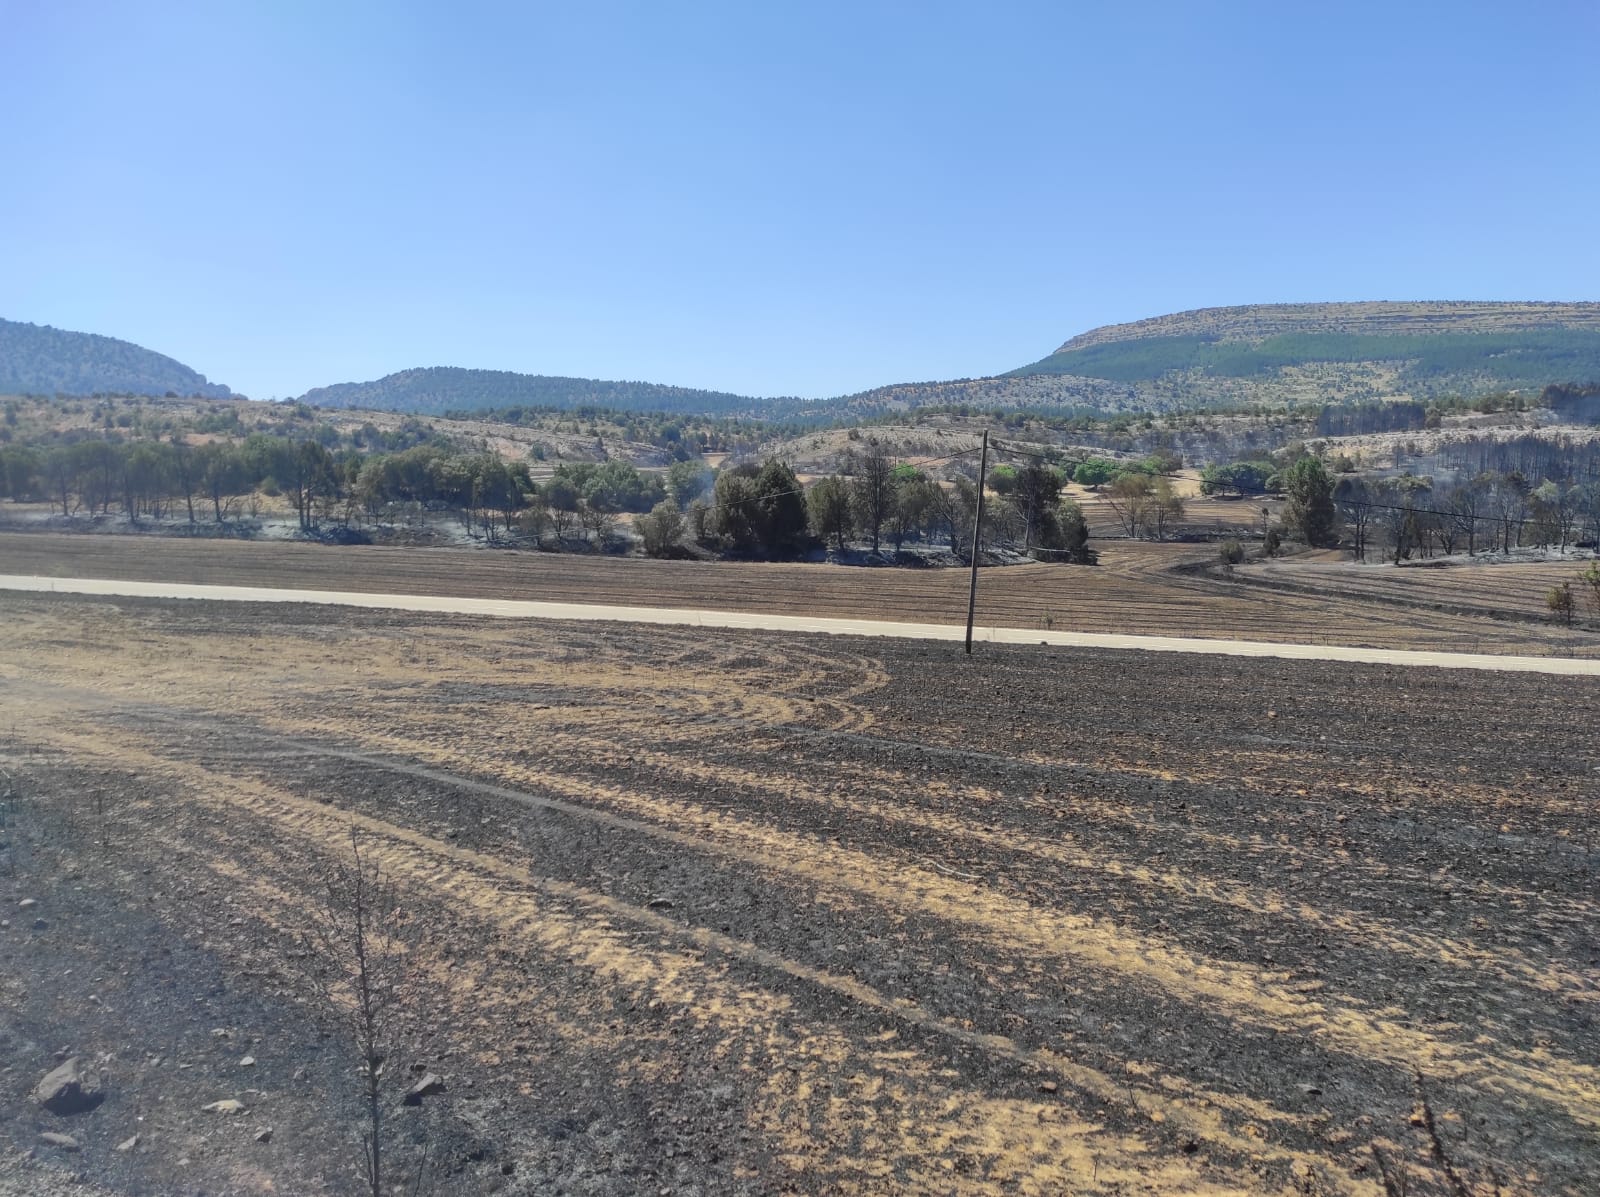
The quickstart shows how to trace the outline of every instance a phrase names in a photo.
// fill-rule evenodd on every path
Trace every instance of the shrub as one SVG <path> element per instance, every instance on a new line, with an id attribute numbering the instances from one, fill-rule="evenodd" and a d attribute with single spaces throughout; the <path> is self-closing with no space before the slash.
<path id="1" fill-rule="evenodd" d="M 1588 606 L 1595 617 L 1600 618 L 1600 561 L 1590 562 L 1587 569 L 1577 576 L 1586 589 Z"/>
<path id="2" fill-rule="evenodd" d="M 1222 543 L 1219 549 L 1219 558 L 1225 575 L 1231 577 L 1235 566 L 1243 562 L 1245 555 L 1243 547 L 1237 540 L 1230 539 Z"/>
<path id="3" fill-rule="evenodd" d="M 684 518 L 675 501 L 666 499 L 657 504 L 648 515 L 640 516 L 635 522 L 643 543 L 644 552 L 651 557 L 663 557 L 669 555 L 676 547 L 684 526 Z"/>
<path id="4" fill-rule="evenodd" d="M 1575 600 L 1570 583 L 1563 583 L 1549 590 L 1546 597 L 1546 603 L 1553 616 L 1569 626 L 1572 622 L 1575 606 Z"/>

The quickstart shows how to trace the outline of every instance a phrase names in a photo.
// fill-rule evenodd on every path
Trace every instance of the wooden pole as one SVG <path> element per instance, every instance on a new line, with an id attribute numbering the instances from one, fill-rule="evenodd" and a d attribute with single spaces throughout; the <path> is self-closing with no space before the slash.
<path id="1" fill-rule="evenodd" d="M 983 433 L 980 467 L 977 483 L 977 498 L 971 545 L 971 564 L 965 646 L 966 654 L 971 655 L 972 647 L 978 565 L 979 542 L 984 504 L 984 494 L 987 462 L 988 434 L 987 429 Z"/>

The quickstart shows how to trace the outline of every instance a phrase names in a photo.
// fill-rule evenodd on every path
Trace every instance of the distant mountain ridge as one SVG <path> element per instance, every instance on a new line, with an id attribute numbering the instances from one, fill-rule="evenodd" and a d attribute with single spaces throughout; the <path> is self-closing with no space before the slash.
<path id="1" fill-rule="evenodd" d="M 1538 392 L 1548 385 L 1600 383 L 1600 303 L 1377 302 L 1262 305 L 1201 309 L 1089 330 L 1038 361 L 995 377 L 895 384 L 829 399 L 765 398 L 646 382 L 596 380 L 455 367 L 410 368 L 369 382 L 347 382 L 310 390 L 301 401 L 328 408 L 364 408 L 427 415 L 521 407 L 609 409 L 807 422 L 863 419 L 937 406 L 979 409 L 1041 408 L 1062 412 L 1163 412 L 1244 405 L 1329 404 L 1479 395 L 1506 390 Z M 0 393 L 167 393 L 225 398 L 232 392 L 172 359 L 112 338 L 0 320 Z"/>
<path id="2" fill-rule="evenodd" d="M 1548 384 L 1600 380 L 1600 303 L 1374 302 L 1261 305 L 1202 309 L 1094 329 L 1073 337 L 1047 358 L 996 377 L 898 384 L 828 399 L 763 398 L 637 382 L 614 382 L 452 368 L 411 369 L 369 383 L 348 383 L 307 392 L 303 401 L 321 406 L 367 407 L 427 414 L 517 406 L 578 407 L 590 404 L 618 409 L 809 421 L 870 417 L 931 406 L 1014 407 L 1103 412 L 1172 410 L 1265 403 L 1338 403 L 1393 399 L 1425 400 L 1444 394 L 1478 395 L 1505 389 L 1539 390 Z"/>
<path id="3" fill-rule="evenodd" d="M 1500 390 L 1538 390 L 1552 383 L 1600 380 L 1600 303 L 1378 302 L 1265 305 L 1203 309 L 1095 329 L 1068 340 L 1051 355 L 1009 373 L 1008 378 L 1051 376 L 1122 384 L 1128 406 L 1150 410 L 1257 403 L 1310 402 L 1336 403 L 1392 399 L 1426 400 L 1446 394 L 1472 397 Z"/>
<path id="4" fill-rule="evenodd" d="M 1105 344 L 1156 337 L 1199 336 L 1225 341 L 1258 342 L 1272 336 L 1296 333 L 1400 336 L 1499 333 L 1554 327 L 1600 330 L 1600 302 L 1576 302 L 1364 301 L 1341 303 L 1251 305 L 1197 309 L 1126 323 L 1102 326 L 1071 338 L 1054 352 L 1061 354 Z"/>
<path id="5" fill-rule="evenodd" d="M 171 392 L 185 397 L 197 394 L 209 398 L 228 398 L 234 393 L 226 386 L 209 382 L 205 376 L 176 360 L 131 343 L 105 336 L 0 319 L 0 394 L 85 395 L 101 393 L 161 395 Z"/>
<path id="6" fill-rule="evenodd" d="M 626 410 L 728 415 L 750 411 L 769 401 L 727 393 L 652 383 L 596 380 L 455 367 L 429 367 L 404 370 L 370 382 L 337 384 L 314 389 L 299 398 L 302 402 L 326 408 L 366 408 L 418 414 L 435 414 L 516 406 L 534 406 L 570 409 L 589 405 Z"/>

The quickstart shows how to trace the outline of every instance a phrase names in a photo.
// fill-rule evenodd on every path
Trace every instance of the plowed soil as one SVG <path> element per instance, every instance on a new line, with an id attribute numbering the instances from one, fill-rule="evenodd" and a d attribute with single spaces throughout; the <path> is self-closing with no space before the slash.
<path id="1" fill-rule="evenodd" d="M 1578 579 L 1589 563 L 1583 560 L 1542 562 L 1498 561 L 1492 553 L 1476 559 L 1455 558 L 1395 565 L 1292 561 L 1253 567 L 1242 576 L 1270 585 L 1320 593 L 1338 600 L 1348 599 L 1453 612 L 1461 615 L 1548 621 L 1551 617 L 1547 601 L 1549 590 L 1564 583 L 1571 585 L 1576 607 L 1574 619 L 1592 630 L 1600 624 L 1600 612 L 1594 609 L 1588 588 Z"/>
<path id="2" fill-rule="evenodd" d="M 536 552 L 399 548 L 48 534 L 0 534 L 0 573 L 693 608 L 956 624 L 965 620 L 968 580 L 965 570 L 601 558 Z M 1382 601 L 1314 586 L 1291 592 L 1227 581 L 1196 570 L 1216 560 L 1215 546 L 1104 541 L 1099 567 L 1032 564 L 980 570 L 977 622 L 982 626 L 1049 627 L 1059 630 L 1185 636 L 1531 655 L 1600 655 L 1600 638 L 1588 630 Z"/>
<path id="3" fill-rule="evenodd" d="M 60 1163 L 114 1192 L 350 1192 L 350 1058 L 326 1028 L 297 931 L 353 831 L 406 896 L 414 930 L 404 1066 L 437 1071 L 448 1092 L 391 1115 L 395 1157 L 449 1193 L 1379 1193 L 1373 1142 L 1421 1195 L 1449 1191 L 1430 1149 L 1416 1079 L 1452 1166 L 1482 1192 L 1590 1194 L 1600 1146 L 1600 861 L 1594 852 L 1600 685 L 1589 680 L 1258 660 L 988 647 L 968 661 L 947 645 L 555 623 L 529 625 L 351 610 L 0 595 L 0 736 L 11 790 L 0 882 L 10 925 L 0 931 L 0 1171 L 33 1148 L 26 1184 Z M 68 1120 L 39 1112 L 26 1093 L 65 1051 L 96 1061 L 108 1078 L 104 1105 Z M 59 1157 L 35 1135 L 69 1128 L 83 1150 Z M 227 1097 L 248 1107 L 231 1119 L 201 1109 Z"/>

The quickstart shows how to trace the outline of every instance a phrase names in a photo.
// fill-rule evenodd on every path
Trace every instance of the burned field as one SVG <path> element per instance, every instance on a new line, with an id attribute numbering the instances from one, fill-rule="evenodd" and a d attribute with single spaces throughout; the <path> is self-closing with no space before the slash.
<path id="1" fill-rule="evenodd" d="M 860 568 L 788 563 L 663 561 L 524 552 L 434 550 L 129 536 L 0 533 L 0 572 L 49 577 L 111 579 L 418 595 L 711 609 L 801 616 L 962 624 L 969 580 L 961 569 Z M 1329 570 L 1301 566 L 1240 569 L 1232 582 L 1204 571 L 1216 558 L 1215 546 L 1125 541 L 1099 544 L 1099 566 L 1029 565 L 981 570 L 976 615 L 978 625 L 1520 655 L 1588 657 L 1600 654 L 1600 641 L 1586 628 L 1557 627 L 1535 611 L 1469 601 L 1458 610 L 1448 592 L 1430 601 L 1425 586 L 1405 584 L 1412 571 Z M 1489 585 L 1513 585 L 1519 566 L 1483 571 Z M 1370 594 L 1354 592 L 1369 572 L 1377 577 Z M 1378 583 L 1397 572 L 1407 575 L 1388 589 Z"/>
<path id="2" fill-rule="evenodd" d="M 970 662 L 947 645 L 587 624 L 515 623 L 347 610 L 5 595 L 0 623 L 0 760 L 10 791 L 0 883 L 0 1167 L 20 1193 L 73 1171 L 114 1192 L 348 1192 L 354 1175 L 352 1067 L 313 986 L 303 923 L 353 831 L 400 893 L 409 918 L 407 1001 L 392 1073 L 438 1075 L 445 1091 L 388 1113 L 393 1155 L 441 1192 L 572 1193 L 1383 1193 L 1379 1157 L 1417 1194 L 1451 1192 L 1431 1139 L 1474 1192 L 1591 1193 L 1600 1134 L 1600 844 L 1590 842 L 1600 801 L 1600 685 L 1583 678 L 985 646 Z M 98 1072 L 103 1101 L 71 1117 L 40 1110 L 32 1087 L 68 1054 Z M 43 1131 L 72 1134 L 75 1153 L 40 1143 Z"/>

